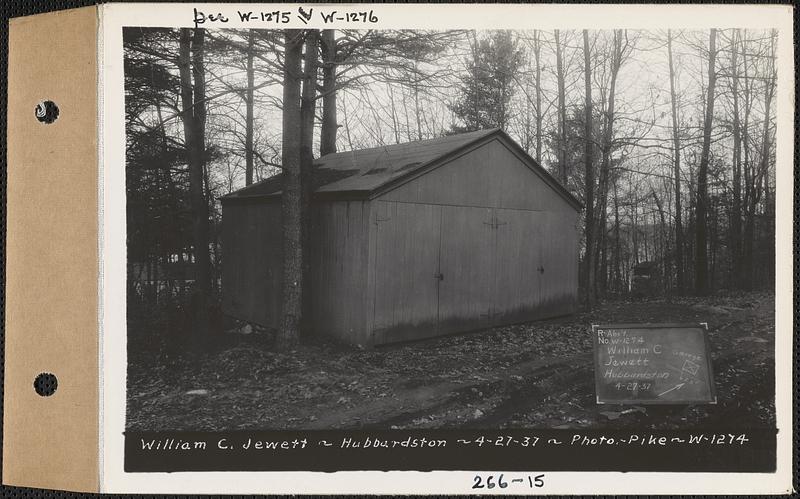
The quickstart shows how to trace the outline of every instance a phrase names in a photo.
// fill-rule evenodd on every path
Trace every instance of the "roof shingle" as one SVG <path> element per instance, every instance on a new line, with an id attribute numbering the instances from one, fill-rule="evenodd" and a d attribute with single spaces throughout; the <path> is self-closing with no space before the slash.
<path id="1" fill-rule="evenodd" d="M 517 144 L 499 128 L 495 128 L 432 139 L 330 154 L 317 159 L 314 163 L 313 180 L 313 191 L 318 194 L 342 194 L 358 198 L 372 193 L 395 180 L 432 165 L 449 154 L 454 153 L 472 144 L 495 136 L 505 141 L 517 149 L 520 155 L 528 158 L 524 161 L 551 187 L 579 211 L 583 204 L 534 160 Z M 280 195 L 282 186 L 282 174 L 280 173 L 222 197 L 223 201 L 268 198 Z"/>
<path id="2" fill-rule="evenodd" d="M 441 157 L 480 139 L 499 131 L 499 129 L 490 129 L 431 139 L 330 154 L 315 160 L 313 179 L 315 192 L 325 193 L 344 192 L 355 192 L 369 193 L 391 181 L 424 166 Z M 222 199 L 261 197 L 279 194 L 281 189 L 281 173 L 227 195 Z"/>

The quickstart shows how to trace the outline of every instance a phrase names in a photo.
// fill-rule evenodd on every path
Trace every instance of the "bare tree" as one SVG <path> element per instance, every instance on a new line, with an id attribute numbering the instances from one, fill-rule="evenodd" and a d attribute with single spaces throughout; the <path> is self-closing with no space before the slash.
<path id="1" fill-rule="evenodd" d="M 543 118 L 542 101 L 541 78 L 541 31 L 535 29 L 534 34 L 533 51 L 535 63 L 535 94 L 536 132 L 536 155 L 535 160 L 541 164 L 542 158 L 542 126 Z"/>
<path id="2" fill-rule="evenodd" d="M 559 179 L 565 187 L 567 184 L 567 153 L 566 149 L 567 137 L 566 113 L 565 80 L 565 72 L 563 58 L 563 44 L 560 30 L 554 30 L 556 62 L 556 72 L 558 91 L 558 149 L 557 153 L 558 157 L 558 167 Z"/>
<path id="3" fill-rule="evenodd" d="M 758 207 L 761 201 L 769 195 L 769 170 L 771 151 L 770 125 L 771 117 L 771 103 L 774 96 L 776 79 L 775 56 L 776 33 L 772 31 L 770 35 L 765 57 L 768 62 L 765 64 L 767 74 L 763 79 L 763 85 L 764 113 L 761 134 L 761 139 L 758 164 L 753 167 L 747 187 L 750 192 L 747 199 L 745 222 L 745 265 L 748 269 L 745 286 L 751 288 L 755 285 L 756 258 L 753 250 L 757 240 L 755 227 Z M 764 212 L 769 209 L 769 199 L 763 200 Z"/>
<path id="4" fill-rule="evenodd" d="M 608 186 L 611 168 L 611 157 L 614 144 L 614 129 L 616 105 L 616 86 L 618 75 L 628 49 L 627 38 L 622 30 L 614 30 L 612 38 L 612 46 L 610 64 L 610 79 L 607 92 L 606 107 L 603 111 L 603 134 L 601 142 L 601 160 L 597 198 L 597 215 L 598 219 L 596 223 L 597 229 L 602 236 L 603 245 L 597 244 L 595 257 L 597 261 L 596 266 L 600 268 L 600 250 L 605 248 L 605 242 L 607 210 Z M 601 273 L 602 281 L 602 288 L 605 289 L 606 270 Z M 623 45 L 623 38 L 627 39 Z M 605 270 L 605 264 L 601 267 Z M 607 252 L 603 251 L 604 257 Z"/>
<path id="5" fill-rule="evenodd" d="M 740 286 L 742 279 L 742 264 L 741 260 L 742 246 L 742 233 L 741 229 L 742 211 L 741 199 L 742 153 L 742 138 L 739 99 L 739 73 L 738 60 L 740 31 L 736 29 L 731 35 L 730 79 L 731 83 L 732 115 L 733 154 L 732 163 L 733 172 L 732 183 L 732 201 L 730 221 L 731 269 L 731 282 L 736 286 Z"/>
<path id="6" fill-rule="evenodd" d="M 204 42 L 205 30 L 201 28 L 181 28 L 180 34 L 178 63 L 179 67 L 184 137 L 185 144 L 188 155 L 190 201 L 192 216 L 193 249 L 195 260 L 195 278 L 190 309 L 193 317 L 193 330 L 200 340 L 197 344 L 203 345 L 207 340 L 209 332 L 209 311 L 211 288 L 210 269 L 208 204 L 204 189 L 205 179 L 205 132 L 206 110 L 204 59 Z"/>
<path id="7" fill-rule="evenodd" d="M 586 208 L 585 219 L 585 238 L 586 250 L 584 259 L 585 275 L 586 275 L 584 289 L 585 296 L 584 300 L 586 309 L 591 311 L 595 302 L 595 242 L 594 185 L 595 185 L 593 159 L 592 155 L 593 149 L 592 137 L 593 133 L 592 116 L 592 90 L 591 86 L 592 78 L 591 59 L 588 30 L 583 30 L 584 71 L 585 91 L 584 143 L 585 187 L 585 194 L 584 199 Z"/>
<path id="8" fill-rule="evenodd" d="M 685 286 L 684 279 L 683 249 L 684 247 L 683 236 L 681 196 L 681 149 L 676 88 L 676 76 L 674 67 L 673 44 L 672 32 L 668 29 L 667 36 L 667 41 L 669 65 L 670 97 L 672 124 L 673 158 L 674 195 L 675 245 L 675 262 L 677 285 L 678 292 L 682 292 Z"/>
<path id="9" fill-rule="evenodd" d="M 254 152 L 253 147 L 254 109 L 254 74 L 253 65 L 254 53 L 255 31 L 251 29 L 248 33 L 248 39 L 246 63 L 246 76 L 247 80 L 246 99 L 246 113 L 245 152 L 246 166 L 245 185 L 251 185 L 253 182 L 253 166 Z"/>
<path id="10" fill-rule="evenodd" d="M 697 173 L 697 181 L 695 215 L 695 292 L 699 295 L 707 294 L 709 290 L 708 274 L 707 233 L 708 178 L 709 159 L 715 98 L 716 70 L 715 62 L 716 58 L 716 29 L 711 29 L 709 37 L 708 58 L 708 81 L 704 119 L 702 151 Z"/>

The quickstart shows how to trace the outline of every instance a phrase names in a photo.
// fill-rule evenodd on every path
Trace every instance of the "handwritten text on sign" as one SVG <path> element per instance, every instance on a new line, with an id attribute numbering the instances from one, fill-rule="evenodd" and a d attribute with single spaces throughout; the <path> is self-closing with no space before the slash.
<path id="1" fill-rule="evenodd" d="M 651 325 L 605 325 L 593 326 L 595 349 L 595 370 L 597 403 L 674 403 L 715 403 L 713 380 L 707 346 L 705 327 L 698 325 L 688 325 L 655 324 Z"/>

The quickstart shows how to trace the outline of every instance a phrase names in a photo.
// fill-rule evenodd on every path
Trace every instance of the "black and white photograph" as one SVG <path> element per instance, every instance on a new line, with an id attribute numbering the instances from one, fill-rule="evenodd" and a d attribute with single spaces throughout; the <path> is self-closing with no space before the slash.
<path id="1" fill-rule="evenodd" d="M 694 431 L 747 441 L 746 431 L 776 432 L 775 379 L 776 158 L 777 30 L 740 27 L 639 29 L 229 29 L 195 9 L 195 27 L 123 27 L 127 278 L 127 432 L 350 431 L 394 432 L 440 430 Z M 775 471 L 774 443 L 771 453 L 754 454 L 751 471 Z M 174 442 L 142 438 L 142 446 L 181 446 Z"/>
<path id="2" fill-rule="evenodd" d="M 796 144 L 794 7 L 788 4 L 189 3 L 71 0 L 16 9 L 8 21 L 4 281 L 2 485 L 101 494 L 370 495 L 776 495 L 794 492 L 795 328 L 794 253 Z"/>

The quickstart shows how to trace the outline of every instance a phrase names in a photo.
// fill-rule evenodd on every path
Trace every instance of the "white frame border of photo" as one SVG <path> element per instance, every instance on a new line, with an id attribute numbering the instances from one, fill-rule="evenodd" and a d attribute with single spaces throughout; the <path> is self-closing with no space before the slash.
<path id="1" fill-rule="evenodd" d="M 776 354 L 777 472 L 768 473 L 546 472 L 546 484 L 536 494 L 778 494 L 791 492 L 792 433 L 793 231 L 794 49 L 791 5 L 617 5 L 361 4 L 335 4 L 336 9 L 374 10 L 380 21 L 368 28 L 446 29 L 451 28 L 497 29 L 667 29 L 749 28 L 778 30 L 776 244 Z M 472 494 L 474 471 L 413 472 L 409 471 L 291 472 L 227 472 L 125 473 L 123 467 L 126 394 L 126 242 L 125 143 L 122 28 L 126 26 L 193 27 L 194 9 L 231 14 L 225 28 L 256 27 L 235 19 L 236 10 L 268 11 L 325 6 L 318 4 L 107 4 L 99 6 L 100 26 L 98 53 L 102 60 L 100 66 L 99 146 L 100 250 L 100 436 L 100 480 L 102 492 L 173 493 L 364 494 Z M 280 28 L 323 28 L 317 20 L 305 25 L 296 20 Z M 517 493 L 522 492 L 498 488 L 480 493 Z"/>

